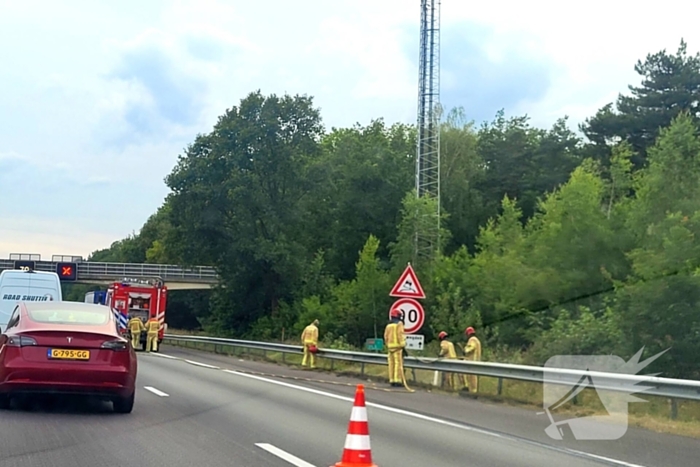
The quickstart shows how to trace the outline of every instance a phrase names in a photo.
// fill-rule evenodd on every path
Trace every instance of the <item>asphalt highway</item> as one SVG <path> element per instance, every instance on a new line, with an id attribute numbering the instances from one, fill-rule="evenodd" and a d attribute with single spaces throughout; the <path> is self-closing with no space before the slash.
<path id="1" fill-rule="evenodd" d="M 109 403 L 66 398 L 28 401 L 0 413 L 0 466 L 34 467 L 167 466 L 219 466 L 264 467 L 268 466 L 329 467 L 340 460 L 347 430 L 356 380 L 293 370 L 281 366 L 165 347 L 160 354 L 139 354 L 139 375 L 134 413 L 126 415 L 113 414 Z M 700 450 L 697 440 L 631 429 L 622 440 L 593 445 L 558 444 L 542 433 L 548 422 L 523 409 L 486 404 L 480 401 L 423 392 L 407 394 L 366 389 L 373 460 L 380 467 L 421 466 L 593 467 L 606 465 L 655 467 L 696 465 Z M 336 384 L 302 381 L 288 378 L 295 375 L 309 376 Z M 262 376 L 251 373 L 277 374 L 288 377 Z"/>

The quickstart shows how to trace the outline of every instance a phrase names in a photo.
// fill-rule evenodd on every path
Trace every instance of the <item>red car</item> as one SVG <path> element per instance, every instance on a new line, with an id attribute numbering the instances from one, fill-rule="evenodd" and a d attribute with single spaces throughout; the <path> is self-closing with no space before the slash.
<path id="1" fill-rule="evenodd" d="M 98 396 L 112 401 L 115 413 L 131 413 L 134 403 L 137 368 L 136 354 L 130 343 L 119 334 L 117 320 L 109 306 L 74 302 L 20 302 L 16 306 L 4 332 L 0 337 L 0 408 L 5 409 L 9 408 L 11 397 L 16 394 L 72 394 Z"/>

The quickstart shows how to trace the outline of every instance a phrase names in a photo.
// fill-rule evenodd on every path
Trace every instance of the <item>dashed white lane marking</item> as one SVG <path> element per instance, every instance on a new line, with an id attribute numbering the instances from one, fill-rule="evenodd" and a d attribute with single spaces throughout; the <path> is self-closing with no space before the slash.
<path id="1" fill-rule="evenodd" d="M 199 366 L 212 369 L 220 369 L 220 367 L 202 363 L 190 360 L 184 359 L 184 361 L 193 365 Z M 176 360 L 183 360 L 183 359 L 165 354 L 159 353 L 153 353 L 153 355 L 165 358 Z"/>
<path id="2" fill-rule="evenodd" d="M 499 438 L 532 445 L 553 451 L 584 458 L 600 462 L 604 462 L 622 467 L 645 467 L 645 466 L 598 455 L 568 448 L 561 448 L 543 443 L 513 436 L 499 434 L 499 433 L 482 429 L 416 413 L 376 403 L 366 402 L 366 406 L 442 425 L 467 431 L 476 432 L 487 436 Z M 353 402 L 354 398 L 344 396 L 306 387 L 253 375 L 237 372 L 233 370 L 222 369 L 222 371 L 234 375 L 257 380 L 327 397 L 344 401 Z M 195 363 L 193 361 L 181 359 L 189 363 Z M 210 365 L 200 364 L 202 366 L 211 367 Z M 212 367 L 218 369 L 218 367 Z"/>
<path id="3" fill-rule="evenodd" d="M 157 356 L 161 357 L 175 360 L 179 360 L 179 358 L 177 357 L 171 356 L 166 354 L 158 353 L 153 353 L 151 354 Z"/>
<path id="4" fill-rule="evenodd" d="M 202 363 L 194 361 L 188 360 L 184 360 L 184 361 L 193 365 L 199 366 L 212 369 L 220 369 L 220 367 Z"/>
<path id="5" fill-rule="evenodd" d="M 161 397 L 169 397 L 169 395 L 168 394 L 153 387 L 149 386 L 145 386 L 144 388 L 149 391 Z"/>
<path id="6" fill-rule="evenodd" d="M 297 467 L 315 467 L 315 466 L 270 444 L 264 443 L 256 443 L 256 446 L 272 454 Z"/>

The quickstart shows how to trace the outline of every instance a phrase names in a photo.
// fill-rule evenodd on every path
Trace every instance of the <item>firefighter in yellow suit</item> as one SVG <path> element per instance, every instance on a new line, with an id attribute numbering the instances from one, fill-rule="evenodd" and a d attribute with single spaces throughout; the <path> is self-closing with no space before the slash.
<path id="1" fill-rule="evenodd" d="M 307 366 L 307 363 L 310 363 L 310 368 L 315 368 L 315 354 L 309 351 L 310 346 L 318 347 L 318 336 L 319 332 L 318 329 L 319 321 L 316 319 L 302 331 L 301 339 L 303 346 L 303 356 L 302 365 L 303 367 Z"/>
<path id="2" fill-rule="evenodd" d="M 406 341 L 404 329 L 404 325 L 401 319 L 403 314 L 398 310 L 392 310 L 390 314 L 391 322 L 386 326 L 384 334 L 384 339 L 388 352 L 388 360 L 389 382 L 392 387 L 401 387 L 403 383 L 403 353 L 406 346 Z"/>
<path id="3" fill-rule="evenodd" d="M 453 343 L 446 339 L 449 335 L 444 331 L 439 333 L 438 337 L 440 341 L 440 350 L 439 357 L 449 359 L 456 359 L 457 357 L 454 345 Z M 453 389 L 457 389 L 456 384 L 455 374 L 446 372 L 443 375 L 444 378 L 443 381 L 446 381 L 449 388 Z M 464 381 L 462 375 L 459 375 L 460 383 Z"/>
<path id="4" fill-rule="evenodd" d="M 132 346 L 134 349 L 138 348 L 140 344 L 140 340 L 141 332 L 145 331 L 146 329 L 142 322 L 139 318 L 134 316 L 128 321 L 127 326 L 131 334 L 131 338 Z"/>
<path id="5" fill-rule="evenodd" d="M 474 328 L 470 326 L 465 330 L 465 334 L 468 336 L 468 340 L 464 350 L 465 355 L 464 359 L 470 361 L 481 361 L 481 356 L 482 352 L 481 343 L 477 336 Z M 468 388 L 469 392 L 478 392 L 478 375 L 467 375 Z"/>
<path id="6" fill-rule="evenodd" d="M 156 317 L 151 317 L 146 324 L 147 336 L 147 340 L 146 351 L 148 352 L 152 351 L 157 352 L 158 348 L 158 335 L 160 324 Z"/>

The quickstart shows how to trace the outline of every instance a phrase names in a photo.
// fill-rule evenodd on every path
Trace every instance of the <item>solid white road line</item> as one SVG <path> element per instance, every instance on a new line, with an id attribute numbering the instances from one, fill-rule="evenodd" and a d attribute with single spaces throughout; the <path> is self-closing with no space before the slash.
<path id="1" fill-rule="evenodd" d="M 157 389 L 153 387 L 149 386 L 145 386 L 144 388 L 149 391 L 161 397 L 166 397 L 170 396 L 168 394 Z"/>
<path id="2" fill-rule="evenodd" d="M 184 361 L 193 365 L 199 366 L 212 369 L 220 369 L 219 367 L 202 363 L 194 361 L 188 360 L 184 360 Z"/>
<path id="3" fill-rule="evenodd" d="M 256 446 L 272 454 L 297 467 L 315 467 L 315 466 L 280 449 L 270 444 L 264 443 L 256 443 Z"/>
<path id="4" fill-rule="evenodd" d="M 366 407 L 373 407 L 382 410 L 458 429 L 475 432 L 485 435 L 498 438 L 505 439 L 537 446 L 554 451 L 598 461 L 604 461 L 622 467 L 646 467 L 642 465 L 630 463 L 623 461 L 594 454 L 567 448 L 561 448 L 544 443 L 529 440 L 513 436 L 505 435 L 482 429 L 416 413 L 376 403 L 366 402 Z M 354 398 L 284 382 L 258 376 L 238 372 L 233 370 L 223 369 L 222 371 L 238 376 L 253 379 L 331 398 L 350 402 L 354 402 Z M 220 368 L 187 360 L 183 361 L 197 365 L 218 369 Z M 310 464 L 299 464 L 302 466 L 307 466 Z M 179 360 L 177 357 L 171 357 Z"/>

